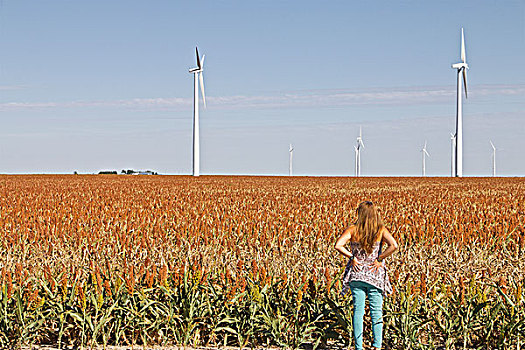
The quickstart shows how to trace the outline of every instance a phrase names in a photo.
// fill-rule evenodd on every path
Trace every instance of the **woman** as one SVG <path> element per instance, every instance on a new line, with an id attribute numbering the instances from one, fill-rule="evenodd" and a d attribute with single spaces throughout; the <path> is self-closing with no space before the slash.
<path id="1" fill-rule="evenodd" d="M 348 227 L 336 242 L 335 249 L 340 253 L 350 259 L 345 271 L 343 281 L 343 294 L 350 288 L 354 302 L 353 317 L 353 332 L 356 350 L 363 349 L 362 341 L 363 337 L 363 320 L 366 295 L 369 300 L 373 334 L 373 347 L 380 350 L 382 341 L 382 308 L 383 296 L 392 291 L 387 272 L 382 261 L 398 249 L 397 243 L 390 233 L 383 225 L 377 209 L 372 202 L 366 201 L 359 204 L 357 211 L 358 218 L 356 224 Z M 381 249 L 384 242 L 389 246 L 383 253 Z M 349 241 L 351 251 L 344 247 Z"/>

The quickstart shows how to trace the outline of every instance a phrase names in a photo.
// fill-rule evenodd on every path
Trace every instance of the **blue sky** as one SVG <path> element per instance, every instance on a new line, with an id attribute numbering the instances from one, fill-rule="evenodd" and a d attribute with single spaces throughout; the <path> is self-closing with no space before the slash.
<path id="1" fill-rule="evenodd" d="M 456 72 L 449 66 L 459 60 L 460 28 L 465 27 L 470 97 L 464 103 L 464 175 L 489 175 L 491 171 L 491 140 L 496 144 L 499 175 L 525 175 L 525 48 L 525 1 L 376 1 L 372 2 L 316 1 L 243 2 L 239 1 L 86 1 L 0 0 L 0 173 L 90 173 L 105 169 L 151 169 L 170 174 L 191 173 L 193 76 L 187 70 L 195 65 L 194 48 L 196 44 L 206 57 L 204 74 L 208 108 L 201 111 L 201 171 L 205 174 L 286 174 L 288 170 L 288 143 L 294 143 L 294 172 L 305 175 L 349 175 L 354 173 L 354 144 L 360 125 L 363 129 L 362 175 L 419 175 L 421 171 L 421 147 L 428 140 L 427 175 L 445 176 L 450 173 L 450 132 L 454 131 Z"/>

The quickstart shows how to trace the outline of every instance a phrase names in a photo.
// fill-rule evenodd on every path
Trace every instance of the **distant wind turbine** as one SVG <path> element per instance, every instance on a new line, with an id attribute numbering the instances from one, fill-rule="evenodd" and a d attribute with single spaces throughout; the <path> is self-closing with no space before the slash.
<path id="1" fill-rule="evenodd" d="M 496 175 L 496 149 L 492 141 L 489 141 L 491 145 L 493 150 L 492 156 L 493 166 L 492 164 L 493 177 L 497 176 Z"/>
<path id="2" fill-rule="evenodd" d="M 454 177 L 454 162 L 455 156 L 454 158 L 455 148 L 455 134 L 451 133 L 450 132 L 451 140 L 451 177 Z"/>
<path id="3" fill-rule="evenodd" d="M 426 156 L 430 157 L 430 156 L 426 149 L 427 143 L 427 141 L 426 140 L 424 146 L 421 150 L 422 154 L 422 176 L 425 177 L 426 175 L 426 166 L 425 162 Z"/>
<path id="4" fill-rule="evenodd" d="M 206 109 L 206 103 L 205 98 L 203 78 L 203 67 L 205 55 L 200 59 L 197 46 L 196 48 L 196 55 L 197 67 L 189 69 L 190 73 L 194 74 L 194 105 L 193 128 L 193 176 L 198 177 L 200 174 L 200 143 L 199 136 L 200 138 L 199 125 L 199 82 L 204 106 Z"/>
<path id="5" fill-rule="evenodd" d="M 293 144 L 290 144 L 289 151 L 289 176 L 292 176 L 293 174 L 293 153 L 294 149 L 292 145 Z"/>
<path id="6" fill-rule="evenodd" d="M 463 28 L 461 30 L 461 62 L 452 65 L 452 69 L 457 69 L 457 113 L 456 118 L 455 151 L 455 160 L 456 164 L 455 169 L 455 177 L 463 177 L 463 138 L 462 103 L 461 80 L 461 75 L 463 75 L 463 82 L 465 93 L 465 98 L 467 98 L 467 77 L 466 72 L 469 67 L 466 61 L 466 55 L 464 35 Z"/>
<path id="7" fill-rule="evenodd" d="M 361 174 L 361 166 L 360 157 L 361 147 L 363 148 L 365 147 L 362 138 L 362 130 L 360 126 L 359 136 L 357 138 L 357 146 L 354 146 L 355 150 L 355 158 L 356 156 L 355 163 L 355 167 L 356 175 L 354 176 L 359 177 Z"/>

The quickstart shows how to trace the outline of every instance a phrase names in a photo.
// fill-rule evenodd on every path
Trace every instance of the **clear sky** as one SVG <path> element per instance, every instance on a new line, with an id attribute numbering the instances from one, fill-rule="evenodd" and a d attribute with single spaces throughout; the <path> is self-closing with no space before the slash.
<path id="1" fill-rule="evenodd" d="M 419 175 L 421 171 L 421 148 L 427 139 L 427 175 L 445 176 L 450 174 L 450 133 L 455 129 L 455 95 L 456 73 L 450 65 L 460 60 L 460 28 L 464 27 L 467 53 L 469 98 L 464 103 L 464 174 L 469 175 L 491 175 L 491 139 L 497 147 L 497 174 L 525 176 L 525 1 L 248 1 L 0 0 L 0 173 L 92 173 L 101 170 L 150 169 L 169 174 L 191 173 L 193 76 L 187 70 L 195 65 L 195 45 L 206 55 L 204 77 L 208 109 L 201 109 L 201 173 L 206 174 L 288 174 L 288 143 L 294 143 L 294 173 L 300 175 L 350 175 L 354 173 L 354 144 L 361 125 L 365 147 L 362 156 L 362 175 Z"/>

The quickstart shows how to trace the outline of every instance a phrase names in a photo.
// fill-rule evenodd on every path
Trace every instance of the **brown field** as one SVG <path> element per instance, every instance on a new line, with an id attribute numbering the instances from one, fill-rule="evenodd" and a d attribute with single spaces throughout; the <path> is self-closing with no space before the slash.
<path id="1" fill-rule="evenodd" d="M 98 344 L 171 344 L 201 346 L 278 346 L 283 347 L 347 345 L 351 338 L 351 297 L 340 297 L 340 276 L 346 262 L 332 249 L 336 238 L 355 220 L 355 210 L 359 202 L 370 199 L 379 205 L 385 223 L 400 245 L 399 251 L 386 261 L 396 293 L 385 301 L 385 347 L 390 348 L 515 348 L 525 341 L 525 236 L 525 178 L 344 178 L 268 177 L 104 176 L 42 175 L 38 176 L 0 176 L 0 229 L 2 281 L 0 300 L 0 346 L 28 344 L 81 345 Z"/>

